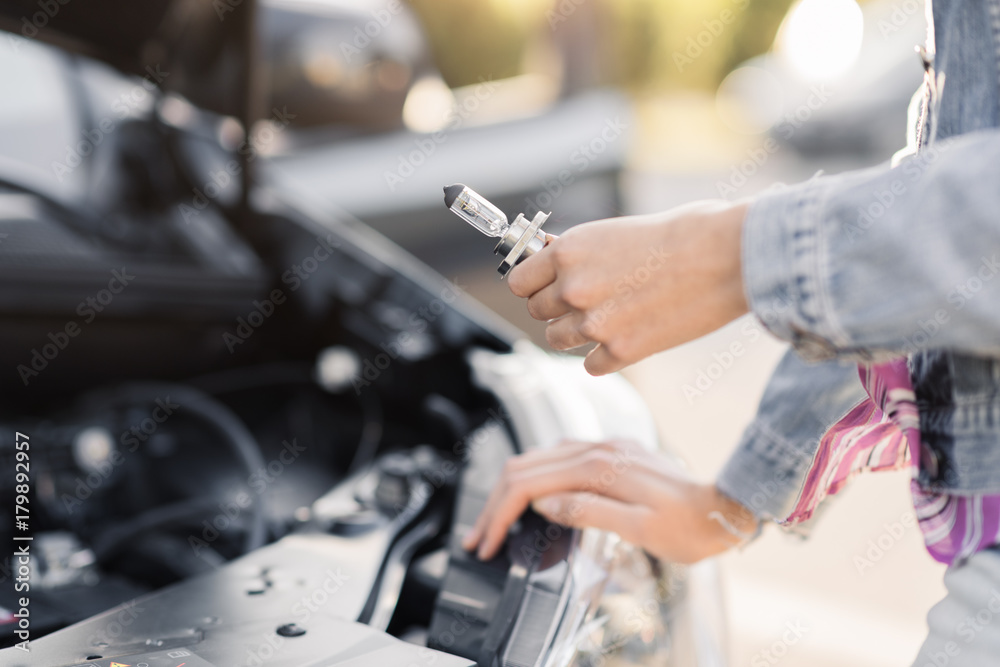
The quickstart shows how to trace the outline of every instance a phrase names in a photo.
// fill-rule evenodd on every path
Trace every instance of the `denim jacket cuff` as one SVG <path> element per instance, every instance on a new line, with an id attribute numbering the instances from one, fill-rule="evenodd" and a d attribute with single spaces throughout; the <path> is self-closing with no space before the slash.
<path id="1" fill-rule="evenodd" d="M 837 356 L 834 346 L 824 334 L 832 336 L 833 326 L 827 319 L 830 310 L 825 305 L 821 244 L 822 240 L 820 221 L 824 188 L 822 179 L 817 179 L 772 193 L 762 195 L 749 206 L 742 233 L 742 251 L 743 277 L 747 301 L 751 310 L 771 333 L 791 343 L 801 357 L 809 361 L 823 361 Z"/>
<path id="2" fill-rule="evenodd" d="M 758 419 L 747 428 L 739 445 L 720 473 L 716 481 L 716 487 L 724 495 L 740 503 L 759 520 L 771 520 L 783 518 L 797 497 L 804 476 L 811 462 L 811 456 L 806 455 L 801 448 L 787 441 Z"/>

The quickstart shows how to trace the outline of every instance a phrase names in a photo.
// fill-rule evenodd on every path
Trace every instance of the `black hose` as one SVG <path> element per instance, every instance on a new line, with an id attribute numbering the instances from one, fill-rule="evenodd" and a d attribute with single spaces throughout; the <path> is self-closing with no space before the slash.
<path id="1" fill-rule="evenodd" d="M 105 561 L 118 552 L 121 547 L 132 541 L 139 535 L 154 529 L 163 528 L 185 523 L 189 520 L 200 517 L 217 505 L 218 500 L 213 498 L 196 498 L 158 507 L 138 515 L 99 534 L 93 541 L 91 546 L 98 561 Z"/>
<path id="2" fill-rule="evenodd" d="M 214 395 L 231 393 L 282 385 L 315 385 L 312 365 L 307 363 L 276 362 L 214 371 L 191 379 L 186 382 L 207 393 Z"/>
<path id="3" fill-rule="evenodd" d="M 374 461 L 381 443 L 384 429 L 381 402 L 373 390 L 358 393 L 358 398 L 361 407 L 362 427 L 362 432 L 346 474 L 349 477 Z"/>
<path id="4" fill-rule="evenodd" d="M 118 386 L 112 390 L 94 397 L 95 402 L 115 404 L 148 403 L 167 396 L 180 405 L 180 409 L 199 418 L 215 427 L 225 440 L 248 473 L 248 477 L 265 467 L 266 463 L 256 440 L 237 415 L 221 402 L 201 391 L 188 386 L 168 383 L 132 383 Z M 267 538 L 266 520 L 267 514 L 267 503 L 264 494 L 252 494 L 253 500 L 250 529 L 245 540 L 243 552 L 247 553 L 263 546 Z"/>
<path id="5" fill-rule="evenodd" d="M 223 370 L 197 377 L 190 382 L 205 391 L 214 394 L 222 394 L 281 384 L 287 385 L 304 384 L 316 386 L 311 366 L 281 362 L 248 367 Z M 344 477 L 349 476 L 374 460 L 384 432 L 382 406 L 379 396 L 373 389 L 356 395 L 359 403 L 361 423 L 361 434 Z"/>

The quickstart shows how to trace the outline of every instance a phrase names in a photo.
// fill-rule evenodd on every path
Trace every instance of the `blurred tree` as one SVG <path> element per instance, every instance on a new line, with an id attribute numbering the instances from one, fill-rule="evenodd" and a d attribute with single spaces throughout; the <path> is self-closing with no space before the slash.
<path id="1" fill-rule="evenodd" d="M 559 42 L 559 31 L 569 31 L 574 37 L 594 34 L 592 29 L 573 31 L 572 22 L 599 15 L 601 26 L 592 46 L 602 64 L 596 79 L 634 89 L 714 89 L 735 65 L 770 48 L 782 19 L 793 0 L 702 0 L 698 3 L 684 0 L 409 0 L 427 30 L 438 65 L 447 82 L 453 86 L 475 83 L 481 78 L 500 78 L 521 73 L 527 48 L 539 36 Z"/>
<path id="2" fill-rule="evenodd" d="M 482 79 L 500 79 L 521 73 L 524 52 L 533 36 L 544 23 L 544 15 L 547 3 L 543 0 L 408 0 L 417 13 L 427 32 L 437 64 L 446 82 L 452 86 L 472 84 Z"/>
<path id="3" fill-rule="evenodd" d="M 750 8 L 743 13 L 732 43 L 722 76 L 746 60 L 767 51 L 773 43 L 782 20 L 792 4 L 793 0 L 751 0 Z"/>

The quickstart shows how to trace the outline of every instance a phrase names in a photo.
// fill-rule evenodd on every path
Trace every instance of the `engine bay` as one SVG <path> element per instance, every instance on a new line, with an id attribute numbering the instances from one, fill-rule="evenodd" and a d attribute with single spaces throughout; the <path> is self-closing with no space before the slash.
<path id="1" fill-rule="evenodd" d="M 714 573 L 692 588 L 687 570 L 656 561 L 607 532 L 570 530 L 525 512 L 498 556 L 483 563 L 459 546 L 509 457 L 565 439 L 629 438 L 657 448 L 656 428 L 640 399 L 620 377 L 590 378 L 577 361 L 546 356 L 507 323 L 360 221 L 334 207 L 294 194 L 268 171 L 264 137 L 285 131 L 279 115 L 258 114 L 249 91 L 226 88 L 234 81 L 249 88 L 254 2 L 222 25 L 209 2 L 176 3 L 205 29 L 189 40 L 182 23 L 158 21 L 175 3 L 112 3 L 108 25 L 71 3 L 52 27 L 97 46 L 106 29 L 128 43 L 109 43 L 100 63 L 70 59 L 72 117 L 114 121 L 86 162 L 58 188 L 0 159 L 0 393 L 0 662 L 8 667 L 295 667 L 417 665 L 504 667 L 595 665 L 623 655 L 633 664 L 717 664 Z M 119 116 L 113 103 L 143 86 L 135 57 L 163 26 L 179 31 L 171 83 Z M 128 23 L 149 12 L 147 41 Z M 686 604 L 690 591 L 708 591 L 707 602 Z"/>
<path id="2" fill-rule="evenodd" d="M 520 449 L 518 430 L 530 426 L 531 395 L 523 387 L 496 385 L 506 404 L 484 387 L 506 374 L 524 379 L 524 366 L 510 368 L 512 354 L 480 350 L 469 354 L 472 376 L 464 404 L 434 392 L 408 412 L 383 402 L 378 392 L 355 391 L 342 369 L 358 366 L 346 347 L 324 349 L 315 367 L 280 364 L 210 373 L 185 383 L 127 383 L 85 393 L 72 405 L 37 420 L 19 420 L 4 438 L 29 445 L 2 450 L 11 471 L 22 457 L 32 480 L 29 555 L 6 559 L 8 580 L 26 572 L 25 606 L 13 586 L 0 589 L 0 605 L 5 611 L 3 664 L 102 667 L 129 665 L 325 665 L 346 664 L 541 665 L 580 642 L 579 631 L 594 618 L 622 546 L 610 533 L 588 534 L 550 524 L 528 510 L 497 557 L 484 563 L 460 547 L 461 536 L 472 526 L 506 460 Z M 658 620 L 679 594 L 677 574 L 640 553 L 631 554 L 646 580 L 667 588 L 653 590 Z M 30 627 L 31 654 L 19 654 L 24 618 Z M 19 489 L 5 485 L 0 495 L 10 508 Z M 664 631 L 656 644 L 668 649 L 670 636 Z M 17 544 L 9 530 L 3 542 Z"/>
<path id="3" fill-rule="evenodd" d="M 156 589 L 215 570 L 233 559 L 307 529 L 339 536 L 345 544 L 370 543 L 360 561 L 377 566 L 367 577 L 369 590 L 390 547 L 417 516 L 434 515 L 419 546 L 428 550 L 440 545 L 460 460 L 452 452 L 466 435 L 455 429 L 488 418 L 484 408 L 469 410 L 435 393 L 408 414 L 382 402 L 375 391 L 325 390 L 315 381 L 313 369 L 289 363 L 208 374 L 190 383 L 126 383 L 85 393 L 65 408 L 36 420 L 19 420 L 14 429 L 4 429 L 3 470 L 15 470 L 15 431 L 30 437 L 31 518 L 31 595 L 33 636 L 40 636 Z M 347 616 L 363 619 L 372 613 L 367 590 Z M 0 488 L 8 507 L 13 507 L 16 488 L 9 474 Z M 16 589 L 3 586 L 0 607 L 16 608 Z"/>

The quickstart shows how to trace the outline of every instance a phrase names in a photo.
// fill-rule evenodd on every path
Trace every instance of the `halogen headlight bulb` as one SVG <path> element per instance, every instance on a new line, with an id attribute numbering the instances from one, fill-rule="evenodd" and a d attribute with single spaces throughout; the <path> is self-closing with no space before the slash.
<path id="1" fill-rule="evenodd" d="M 470 188 L 462 184 L 455 184 L 444 188 L 445 203 L 448 208 L 475 228 L 486 235 L 500 239 L 494 250 L 495 254 L 504 254 L 504 260 L 498 268 L 501 277 L 505 277 L 511 268 L 544 247 L 546 243 L 546 235 L 541 231 L 541 227 L 550 215 L 539 211 L 530 222 L 521 213 L 516 217 L 513 223 L 509 223 L 506 215 L 497 207 Z"/>

